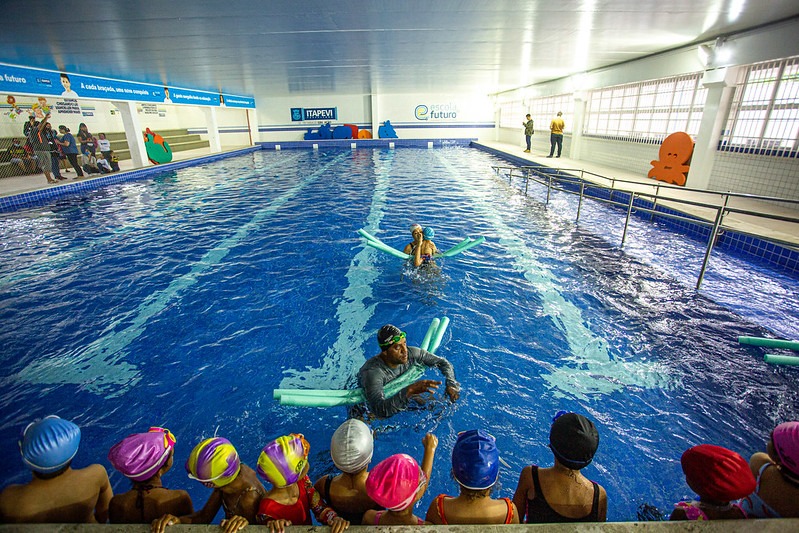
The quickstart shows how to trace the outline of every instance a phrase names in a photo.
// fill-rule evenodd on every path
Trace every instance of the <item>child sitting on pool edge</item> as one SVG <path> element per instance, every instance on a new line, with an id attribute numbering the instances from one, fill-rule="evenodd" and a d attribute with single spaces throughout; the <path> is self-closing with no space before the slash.
<path id="1" fill-rule="evenodd" d="M 264 447 L 258 459 L 258 474 L 271 483 L 273 487 L 262 499 L 258 508 L 257 519 L 258 524 L 269 526 L 270 531 L 282 533 L 285 527 L 293 525 L 312 525 L 311 512 L 313 512 L 319 522 L 331 526 L 332 533 L 339 533 L 347 529 L 350 523 L 342 518 L 322 499 L 313 486 L 308 475 L 309 466 L 307 458 L 311 447 L 302 434 L 291 434 L 274 439 Z"/>
<path id="2" fill-rule="evenodd" d="M 793 421 L 780 424 L 772 431 L 767 447 L 767 453 L 759 452 L 752 455 L 749 462 L 750 470 L 756 477 L 756 488 L 754 492 L 740 501 L 741 505 L 748 518 L 799 518 L 799 421 Z"/>
<path id="3" fill-rule="evenodd" d="M 318 479 L 314 486 L 323 499 L 343 518 L 353 524 L 361 524 L 365 512 L 371 509 L 381 509 L 368 495 L 365 484 L 369 474 L 368 467 L 373 455 L 373 436 L 370 428 L 361 420 L 350 418 L 340 425 L 332 435 L 330 452 L 334 465 L 343 472 L 339 476 L 326 475 Z"/>
<path id="4" fill-rule="evenodd" d="M 458 497 L 450 497 L 444 494 L 438 495 L 430 505 L 426 515 L 427 522 L 434 524 L 519 524 L 519 514 L 514 503 L 509 498 L 491 499 L 490 494 L 499 477 L 499 454 L 494 437 L 481 430 L 471 430 L 459 433 L 452 454 L 452 474 L 460 489 Z"/>
<path id="5" fill-rule="evenodd" d="M 202 509 L 191 514 L 179 517 L 168 514 L 152 522 L 151 532 L 156 533 L 163 533 L 166 527 L 175 524 L 210 524 L 220 509 L 224 510 L 225 516 L 220 525 L 225 533 L 233 533 L 255 522 L 259 502 L 266 492 L 253 470 L 245 464 L 241 463 L 237 452 L 229 440 L 219 437 L 213 437 L 202 441 L 193 449 L 185 465 L 189 477 L 214 490 Z"/>
<path id="6" fill-rule="evenodd" d="M 113 446 L 107 456 L 112 466 L 132 481 L 132 489 L 125 493 L 115 495 L 110 502 L 109 511 L 109 519 L 111 523 L 137 523 L 148 524 L 167 513 L 178 516 L 194 513 L 193 504 L 187 492 L 183 490 L 170 490 L 163 486 L 161 478 L 172 466 L 176 439 L 167 428 L 151 427 L 147 433 L 132 434 Z"/>
<path id="7" fill-rule="evenodd" d="M 366 483 L 367 492 L 371 499 L 387 510 L 383 511 L 368 510 L 364 515 L 362 525 L 426 525 L 425 521 L 413 514 L 413 506 L 425 493 L 432 471 L 433 462 L 439 439 L 429 432 L 422 440 L 424 454 L 421 468 L 412 457 L 406 454 L 395 454 L 382 461 L 371 471 Z"/>
<path id="8" fill-rule="evenodd" d="M 105 468 L 97 463 L 81 469 L 71 469 L 71 463 L 78 450 L 81 434 L 79 427 L 73 423 L 52 415 L 29 424 L 23 431 L 19 444 L 23 462 L 32 472 L 33 479 L 25 485 L 9 485 L 0 494 L 0 523 L 106 523 L 108 516 L 108 508 L 113 492 Z"/>
<path id="9" fill-rule="evenodd" d="M 677 502 L 669 520 L 722 520 L 747 518 L 746 514 L 738 504 L 732 502 L 750 494 L 755 490 L 756 483 L 748 464 L 739 454 L 719 446 L 704 444 L 689 449 L 681 455 L 681 463 L 688 486 L 699 496 L 699 500 Z"/>

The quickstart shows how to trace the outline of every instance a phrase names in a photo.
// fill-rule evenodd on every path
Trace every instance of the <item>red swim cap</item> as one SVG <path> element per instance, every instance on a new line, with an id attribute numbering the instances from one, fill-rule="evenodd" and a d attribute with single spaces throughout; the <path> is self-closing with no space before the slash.
<path id="1" fill-rule="evenodd" d="M 756 487 L 756 481 L 745 459 L 737 453 L 719 446 L 704 444 L 690 448 L 681 456 L 681 463 L 688 484 L 701 498 L 718 502 L 727 502 L 739 499 L 753 493 Z"/>

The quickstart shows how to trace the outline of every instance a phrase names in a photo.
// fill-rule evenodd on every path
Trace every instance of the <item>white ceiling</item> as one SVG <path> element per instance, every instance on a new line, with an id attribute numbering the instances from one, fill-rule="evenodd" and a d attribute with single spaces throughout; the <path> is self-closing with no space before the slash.
<path id="1" fill-rule="evenodd" d="M 0 0 L 5 19 L 0 37 L 0 62 L 182 87 L 262 97 L 307 94 L 348 94 L 446 92 L 492 93 L 606 66 L 799 15 L 798 0 L 429 0 L 421 1 L 287 0 L 175 0 L 149 1 Z"/>

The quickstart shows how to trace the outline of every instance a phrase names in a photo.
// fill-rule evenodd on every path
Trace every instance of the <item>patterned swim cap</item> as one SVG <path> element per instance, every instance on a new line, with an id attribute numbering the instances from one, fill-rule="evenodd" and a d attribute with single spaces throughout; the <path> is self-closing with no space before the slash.
<path id="1" fill-rule="evenodd" d="M 307 458 L 310 450 L 310 446 L 302 434 L 292 434 L 277 438 L 264 447 L 258 459 L 257 473 L 277 488 L 285 487 L 297 482 L 300 478 L 308 462 Z"/>
<path id="2" fill-rule="evenodd" d="M 355 419 L 347 419 L 334 433 L 331 440 L 331 456 L 334 463 L 341 471 L 352 474 L 361 471 L 370 463 L 373 453 L 373 437 L 370 428 L 362 421 Z"/>
<path id="3" fill-rule="evenodd" d="M 204 484 L 219 488 L 231 483 L 239 473 L 241 466 L 239 457 L 233 445 L 228 440 L 221 437 L 213 437 L 202 441 L 194 447 L 185 465 L 190 478 L 199 481 Z"/>
<path id="4" fill-rule="evenodd" d="M 432 227 L 425 227 L 423 231 L 423 235 L 424 239 L 429 240 L 435 237 L 435 233 Z"/>
<path id="5" fill-rule="evenodd" d="M 40 420 L 35 421 L 27 426 L 22 432 L 19 442 L 20 450 L 24 464 L 33 471 L 42 474 L 48 474 L 56 472 L 67 466 L 74 457 L 78 450 L 81 434 L 79 427 L 70 421 L 64 420 L 53 414 Z"/>
<path id="6" fill-rule="evenodd" d="M 482 430 L 470 430 L 459 434 L 452 453 L 452 464 L 453 474 L 457 482 L 466 489 L 475 490 L 484 490 L 490 488 L 496 483 L 499 473 L 499 454 L 493 436 Z"/>
<path id="7" fill-rule="evenodd" d="M 426 477 L 415 460 L 407 454 L 395 454 L 382 461 L 370 471 L 366 484 L 366 492 L 374 502 L 392 511 L 400 511 L 406 509 L 415 502 L 417 493 L 426 481 Z"/>
<path id="8" fill-rule="evenodd" d="M 137 482 L 143 482 L 155 476 L 162 467 L 166 464 L 173 452 L 176 440 L 169 430 L 153 427 L 146 433 L 132 434 L 113 446 L 108 454 L 108 458 L 114 468 L 130 479 Z"/>

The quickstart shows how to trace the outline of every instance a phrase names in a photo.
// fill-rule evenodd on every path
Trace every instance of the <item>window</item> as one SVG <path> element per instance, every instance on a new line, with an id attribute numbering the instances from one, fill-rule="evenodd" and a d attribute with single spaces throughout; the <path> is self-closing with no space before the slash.
<path id="1" fill-rule="evenodd" d="M 745 152 L 765 153 L 773 155 L 796 154 L 799 137 L 799 57 L 752 65 L 742 70 L 737 81 L 735 94 L 721 143 L 722 149 Z"/>
<path id="2" fill-rule="evenodd" d="M 695 137 L 698 132 L 706 91 L 701 85 L 701 72 L 683 76 L 658 80 L 654 80 L 599 89 L 590 92 L 587 104 L 587 114 L 584 132 L 587 135 L 595 135 L 642 142 L 660 142 L 668 135 L 676 131 L 684 131 Z"/>

